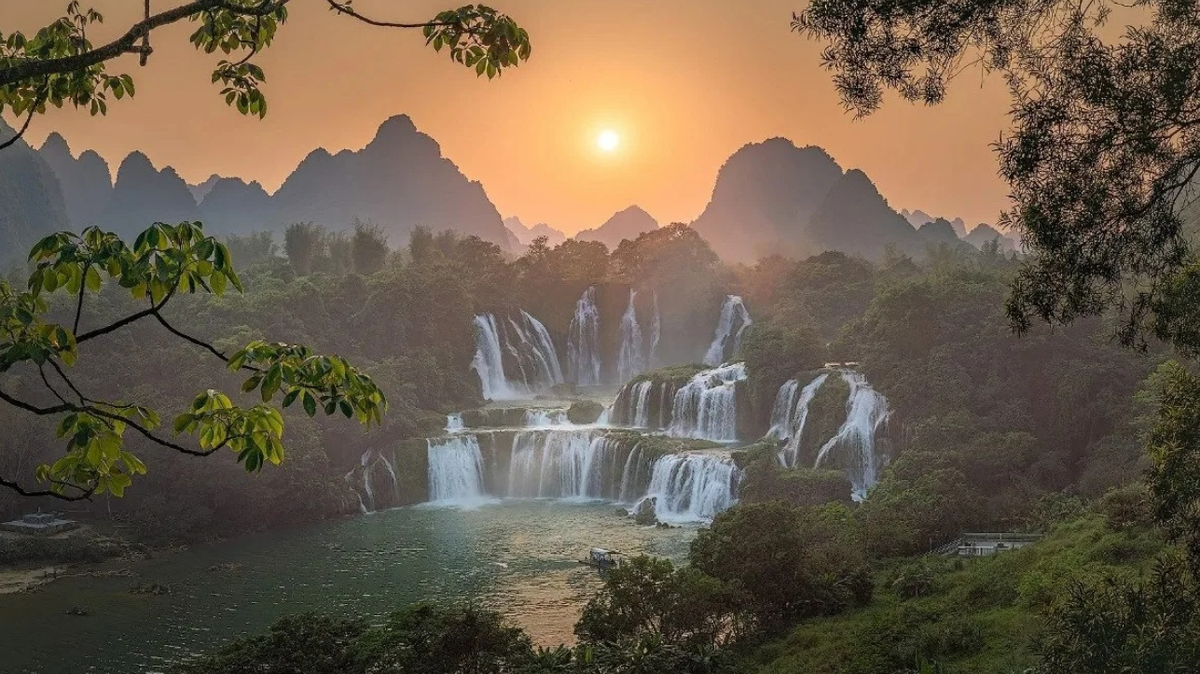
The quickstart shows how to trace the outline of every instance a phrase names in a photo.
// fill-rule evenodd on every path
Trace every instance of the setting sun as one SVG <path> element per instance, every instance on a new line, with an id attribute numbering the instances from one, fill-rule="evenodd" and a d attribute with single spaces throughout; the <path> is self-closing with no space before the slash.
<path id="1" fill-rule="evenodd" d="M 620 137 L 614 130 L 605 130 L 597 137 L 597 144 L 600 149 L 605 152 L 612 152 L 616 150 L 620 142 Z"/>

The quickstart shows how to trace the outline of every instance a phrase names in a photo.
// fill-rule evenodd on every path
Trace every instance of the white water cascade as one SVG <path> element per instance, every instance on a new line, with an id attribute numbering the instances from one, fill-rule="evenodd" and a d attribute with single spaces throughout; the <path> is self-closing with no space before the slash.
<path id="1" fill-rule="evenodd" d="M 655 499 L 655 511 L 659 519 L 678 521 L 694 521 L 710 519 L 736 502 L 736 489 L 739 478 L 739 471 L 729 457 L 710 453 L 666 455 L 655 462 L 647 497 Z"/>
<path id="2" fill-rule="evenodd" d="M 453 413 L 448 415 L 447 416 L 447 423 L 445 429 L 446 433 L 456 433 L 465 430 L 463 417 L 461 413 Z"/>
<path id="3" fill-rule="evenodd" d="M 673 403 L 671 424 L 667 431 L 671 436 L 704 439 L 720 442 L 732 442 L 738 439 L 736 383 L 747 378 L 744 363 L 734 363 L 698 373 L 676 392 Z"/>
<path id="4" fill-rule="evenodd" d="M 794 469 L 797 461 L 804 429 L 811 402 L 820 388 L 828 378 L 828 374 L 821 374 L 800 390 L 797 380 L 790 380 L 781 387 L 772 410 L 771 428 L 768 432 L 768 437 L 785 441 L 778 455 L 781 466 Z"/>
<path id="5" fill-rule="evenodd" d="M 432 503 L 462 505 L 477 503 L 484 499 L 483 470 L 483 457 L 477 437 L 473 435 L 462 435 L 456 437 L 427 441 L 429 499 Z"/>
<path id="6" fill-rule="evenodd" d="M 654 368 L 659 366 L 658 350 L 661 339 L 662 325 L 661 314 L 658 302 L 657 292 L 653 293 L 653 317 L 651 329 L 651 344 L 649 353 L 646 364 L 647 368 Z"/>
<path id="7" fill-rule="evenodd" d="M 563 426 L 568 424 L 567 413 L 567 409 L 537 408 L 530 408 L 525 411 L 524 418 L 524 426 L 528 428 L 546 428 L 558 426 Z"/>
<path id="8" fill-rule="evenodd" d="M 518 433 L 514 439 L 507 492 L 507 496 L 517 498 L 602 498 L 602 468 L 606 452 L 614 447 L 605 437 L 595 435 L 590 429 L 554 432 L 525 431 Z"/>
<path id="9" fill-rule="evenodd" d="M 635 301 L 637 294 L 635 290 L 630 290 L 628 306 L 623 316 L 620 330 L 621 340 L 618 363 L 618 381 L 624 382 L 645 371 L 647 364 L 644 348 L 643 334 L 637 318 Z"/>
<path id="10" fill-rule="evenodd" d="M 519 398 L 562 382 L 563 378 L 556 351 L 548 332 L 542 323 L 522 309 L 519 321 L 511 318 L 505 323 L 498 322 L 492 313 L 474 317 L 477 348 L 472 364 L 480 378 L 484 398 L 494 400 Z M 506 354 L 509 365 L 506 369 Z"/>
<path id="11" fill-rule="evenodd" d="M 869 489 L 877 483 L 879 474 L 886 462 L 886 455 L 877 449 L 877 435 L 886 425 L 890 412 L 886 398 L 871 387 L 861 373 L 843 370 L 842 377 L 851 387 L 847 403 L 847 417 L 835 436 L 823 445 L 818 452 L 814 467 L 819 467 L 831 460 L 835 460 L 844 467 L 851 482 L 854 500 L 864 500 Z"/>
<path id="12" fill-rule="evenodd" d="M 569 327 L 568 348 L 568 379 L 579 386 L 596 386 L 601 384 L 601 360 L 599 340 L 599 309 L 596 303 L 596 290 L 593 286 L 588 288 L 576 303 L 575 313 Z"/>
<path id="13" fill-rule="evenodd" d="M 741 297 L 734 295 L 729 295 L 724 303 L 719 320 L 714 333 L 714 338 L 704 358 L 704 364 L 712 366 L 716 366 L 737 357 L 744 331 L 753 323 Z"/>

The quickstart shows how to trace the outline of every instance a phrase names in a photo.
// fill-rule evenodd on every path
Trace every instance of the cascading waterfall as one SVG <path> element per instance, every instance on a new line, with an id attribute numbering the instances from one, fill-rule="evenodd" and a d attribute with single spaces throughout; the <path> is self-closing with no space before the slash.
<path id="1" fill-rule="evenodd" d="M 649 355 L 646 364 L 648 368 L 658 367 L 658 350 L 661 339 L 662 321 L 656 291 L 653 296 L 653 317 L 651 331 L 651 343 Z"/>
<path id="2" fill-rule="evenodd" d="M 567 418 L 567 411 L 563 409 L 535 408 L 530 408 L 525 411 L 524 420 L 524 426 L 528 428 L 542 428 L 567 425 L 569 422 Z"/>
<path id="3" fill-rule="evenodd" d="M 823 445 L 818 452 L 814 467 L 820 467 L 833 457 L 844 467 L 851 482 L 853 499 L 860 501 L 865 498 L 868 490 L 877 483 L 879 472 L 886 462 L 886 455 L 878 450 L 876 436 L 886 425 L 890 412 L 886 398 L 871 387 L 860 372 L 842 371 L 842 378 L 851 386 L 847 404 L 847 417 L 835 436 Z"/>
<path id="4" fill-rule="evenodd" d="M 767 437 L 773 439 L 788 439 L 792 431 L 792 417 L 796 402 L 796 397 L 799 391 L 799 382 L 794 379 L 790 379 L 781 386 L 773 404 Z"/>
<path id="5" fill-rule="evenodd" d="M 581 386 L 596 386 L 601 384 L 601 360 L 599 340 L 599 310 L 595 298 L 597 289 L 593 286 L 588 288 L 577 302 L 574 316 L 569 326 L 568 349 L 568 376 L 570 381 Z"/>
<path id="6" fill-rule="evenodd" d="M 556 351 L 548 332 L 542 323 L 523 310 L 519 312 L 520 320 L 510 319 L 503 325 L 491 313 L 474 317 L 477 348 L 472 364 L 479 376 L 484 397 L 492 400 L 517 398 L 562 382 L 563 378 Z"/>
<path id="7" fill-rule="evenodd" d="M 479 502 L 484 498 L 483 455 L 476 435 L 462 435 L 456 437 L 427 441 L 429 500 L 435 503 L 464 505 Z"/>
<path id="8" fill-rule="evenodd" d="M 447 423 L 445 429 L 446 433 L 454 433 L 462 431 L 465 429 L 463 417 L 461 413 L 455 413 L 447 415 Z"/>
<path id="9" fill-rule="evenodd" d="M 655 512 L 659 519 L 679 521 L 694 521 L 710 519 L 736 502 L 736 488 L 741 475 L 729 457 L 710 453 L 664 455 L 655 462 L 647 497 L 655 499 Z"/>
<path id="10" fill-rule="evenodd" d="M 732 442 L 738 439 L 736 384 L 746 378 L 744 363 L 734 363 L 698 373 L 685 385 L 676 392 L 672 408 L 672 418 L 667 433 L 676 437 L 698 438 L 721 442 Z"/>
<path id="11" fill-rule="evenodd" d="M 816 394 L 828 377 L 828 374 L 821 374 L 804 387 L 796 397 L 795 390 L 799 383 L 792 379 L 782 387 L 776 400 L 777 408 L 789 385 L 791 391 L 788 395 L 789 402 L 794 398 L 794 403 L 787 406 L 785 419 L 779 419 L 783 423 L 777 427 L 775 417 L 777 410 L 773 410 L 772 431 L 769 435 L 786 442 L 778 455 L 781 465 L 788 468 L 795 468 L 798 459 L 805 425 L 807 419 L 810 405 Z"/>
<path id="12" fill-rule="evenodd" d="M 625 382 L 646 370 L 646 361 L 642 331 L 638 322 L 635 303 L 638 292 L 631 290 L 628 305 L 622 319 L 620 335 L 621 341 L 618 363 L 618 381 Z"/>
<path id="13" fill-rule="evenodd" d="M 611 473 L 611 465 L 619 446 L 608 438 L 589 429 L 561 431 L 522 431 L 514 437 L 506 496 L 515 498 L 612 498 L 612 494 L 606 492 L 605 468 Z"/>
<path id="14" fill-rule="evenodd" d="M 714 338 L 704 358 L 704 364 L 712 366 L 718 366 L 736 357 L 740 348 L 741 340 L 745 331 L 752 323 L 751 319 L 741 297 L 734 295 L 729 295 L 724 303 L 719 320 L 714 333 Z"/>
<path id="15" fill-rule="evenodd" d="M 510 387 L 504 371 L 502 349 L 494 315 L 476 315 L 474 319 L 477 348 L 471 367 L 476 370 L 481 380 L 483 396 L 486 399 L 514 398 L 515 393 Z"/>

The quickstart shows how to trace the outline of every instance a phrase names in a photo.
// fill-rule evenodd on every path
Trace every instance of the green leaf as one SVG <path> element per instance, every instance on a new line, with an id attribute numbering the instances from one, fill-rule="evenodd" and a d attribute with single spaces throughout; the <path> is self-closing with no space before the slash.
<path id="1" fill-rule="evenodd" d="M 305 411 L 309 417 L 313 417 L 316 414 L 317 402 L 310 392 L 306 391 L 303 394 L 303 406 Z"/>

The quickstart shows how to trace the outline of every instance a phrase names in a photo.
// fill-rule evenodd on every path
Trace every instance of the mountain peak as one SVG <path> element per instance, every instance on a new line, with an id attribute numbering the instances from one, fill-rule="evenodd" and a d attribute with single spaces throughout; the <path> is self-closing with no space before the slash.
<path id="1" fill-rule="evenodd" d="M 57 132 L 51 132 L 38 150 L 44 154 L 49 153 L 64 154 L 72 157 L 70 148 L 67 142 L 63 136 Z"/>
<path id="2" fill-rule="evenodd" d="M 599 227 L 582 231 L 575 235 L 575 239 L 581 241 L 598 241 L 603 243 L 611 249 L 617 247 L 622 240 L 635 239 L 642 234 L 657 229 L 659 225 L 652 216 L 639 206 L 632 205 L 614 214 Z"/>

